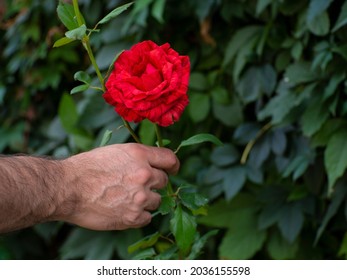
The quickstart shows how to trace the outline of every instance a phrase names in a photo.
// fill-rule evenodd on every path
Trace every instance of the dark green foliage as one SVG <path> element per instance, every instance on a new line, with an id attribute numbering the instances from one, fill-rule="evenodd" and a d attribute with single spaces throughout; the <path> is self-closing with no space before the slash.
<path id="1" fill-rule="evenodd" d="M 91 42 L 98 63 L 105 74 L 117 54 L 140 40 L 150 39 L 160 44 L 168 42 L 179 52 L 190 56 L 192 67 L 189 92 L 190 103 L 179 122 L 163 131 L 164 137 L 171 140 L 169 147 L 175 150 L 182 140 L 196 134 L 211 133 L 224 142 L 223 146 L 206 143 L 180 148 L 181 172 L 171 180 L 177 185 L 195 185 L 198 192 L 209 197 L 209 207 L 206 215 L 195 221 L 186 215 L 186 208 L 198 211 L 204 201 L 195 200 L 184 188 L 179 194 L 183 204 L 176 208 L 177 224 L 171 224 L 168 218 L 155 215 L 152 224 L 142 229 L 111 233 L 95 232 L 57 223 L 41 225 L 21 232 L 0 237 L 0 258 L 94 258 L 132 258 L 128 246 L 147 236 L 143 241 L 151 245 L 158 241 L 156 247 L 141 252 L 136 258 L 148 258 L 162 251 L 161 258 L 174 258 L 178 256 L 176 250 L 167 250 L 168 244 L 155 233 L 173 228 L 176 236 L 182 234 L 182 226 L 187 225 L 192 229 L 186 243 L 177 245 L 186 253 L 194 238 L 196 222 L 202 237 L 193 245 L 189 258 L 232 259 L 345 259 L 347 255 L 347 100 L 346 80 L 347 70 L 347 1 L 339 0 L 275 0 L 219 0 L 199 1 L 195 0 L 137 1 L 117 18 L 98 22 L 120 5 L 130 1 L 93 1 L 85 0 L 80 2 L 87 27 L 98 24 L 102 32 L 94 31 Z M 97 78 L 82 47 L 74 42 L 60 41 L 63 47 L 53 48 L 54 42 L 63 37 L 67 29 L 60 23 L 56 10 L 58 1 L 9 1 L 7 12 L 1 24 L 0 115 L 0 152 L 7 154 L 20 152 L 51 155 L 63 157 L 98 146 L 106 130 L 113 131 L 110 143 L 120 143 L 131 140 L 126 129 L 118 129 L 123 123 L 101 97 Z M 146 144 L 154 144 L 154 131 L 149 132 L 145 122 L 135 127 Z M 72 41 L 87 30 L 76 30 L 77 25 L 69 19 L 64 19 L 70 31 L 67 35 Z M 163 199 L 162 213 L 173 203 L 171 196 Z"/>

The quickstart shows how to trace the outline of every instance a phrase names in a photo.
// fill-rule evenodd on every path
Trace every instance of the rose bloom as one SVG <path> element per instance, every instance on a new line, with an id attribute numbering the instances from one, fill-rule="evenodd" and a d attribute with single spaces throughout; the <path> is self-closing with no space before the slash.
<path id="1" fill-rule="evenodd" d="M 152 122 L 162 126 L 169 126 L 179 119 L 184 109 L 189 103 L 187 93 L 190 71 L 190 62 L 188 56 L 182 56 L 172 49 L 168 43 L 159 46 L 151 41 L 144 41 L 135 45 L 129 50 L 122 52 L 114 64 L 114 68 L 106 83 L 106 91 L 103 96 L 107 103 L 115 107 L 115 111 L 127 121 L 139 122 L 146 118 Z"/>

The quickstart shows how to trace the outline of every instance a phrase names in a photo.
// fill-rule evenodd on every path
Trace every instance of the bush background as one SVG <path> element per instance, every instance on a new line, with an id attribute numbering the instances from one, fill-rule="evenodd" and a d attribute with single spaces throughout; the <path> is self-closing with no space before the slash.
<path id="1" fill-rule="evenodd" d="M 211 200 L 208 214 L 199 219 L 199 230 L 203 232 L 216 228 L 220 229 L 218 235 L 211 238 L 201 253 L 201 259 L 345 259 L 347 255 L 347 144 L 347 105 L 346 86 L 347 40 L 347 1 L 332 0 L 137 0 L 131 9 L 102 27 L 102 32 L 92 35 L 92 44 L 100 67 L 106 71 L 116 54 L 142 40 L 150 39 L 160 44 L 167 42 L 179 52 L 190 56 L 192 65 L 189 93 L 190 103 L 179 122 L 164 130 L 165 137 L 173 140 L 172 148 L 181 140 L 197 133 L 213 133 L 225 143 L 221 148 L 206 144 L 180 150 L 181 172 L 174 180 L 194 185 Z M 64 157 L 98 146 L 101 136 L 106 129 L 113 130 L 112 144 L 132 141 L 125 129 L 118 129 L 122 122 L 109 106 L 105 104 L 99 93 L 89 90 L 81 94 L 69 95 L 69 91 L 79 84 L 72 78 L 78 70 L 88 71 L 94 75 L 84 51 L 78 44 L 73 43 L 61 48 L 52 48 L 54 42 L 63 36 L 65 31 L 56 14 L 57 1 L 21 0 L 1 2 L 0 10 L 4 10 L 0 32 L 0 154 L 23 153 Z M 116 232 L 95 232 L 60 223 L 43 224 L 17 232 L 0 236 L 0 259 L 128 259 L 127 246 L 157 229 L 168 230 L 168 220 L 157 217 L 152 224 L 142 229 Z M 80 0 L 81 8 L 89 28 L 115 7 L 128 1 Z M 146 144 L 154 144 L 154 134 L 145 122 L 135 128 Z"/>

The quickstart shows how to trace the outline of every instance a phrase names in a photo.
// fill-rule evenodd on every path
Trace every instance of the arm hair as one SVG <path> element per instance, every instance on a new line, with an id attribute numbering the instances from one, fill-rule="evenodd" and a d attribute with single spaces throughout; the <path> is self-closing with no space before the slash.
<path id="1" fill-rule="evenodd" d="M 0 156 L 0 232 L 7 232 L 31 226 L 35 224 L 52 220 L 62 197 L 62 188 L 58 187 L 64 182 L 65 173 L 60 160 L 19 155 L 13 156 Z"/>

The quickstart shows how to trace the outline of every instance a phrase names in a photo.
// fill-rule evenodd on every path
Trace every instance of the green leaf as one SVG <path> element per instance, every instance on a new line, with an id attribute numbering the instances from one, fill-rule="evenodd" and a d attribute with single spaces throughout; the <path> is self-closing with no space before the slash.
<path id="1" fill-rule="evenodd" d="M 266 231 L 259 231 L 254 224 L 251 228 L 243 229 L 245 228 L 237 229 L 229 229 L 223 238 L 221 243 L 219 247 L 219 254 L 221 259 L 242 260 L 251 259 L 261 248 L 266 239 Z"/>
<path id="2" fill-rule="evenodd" d="M 241 78 L 237 86 L 237 90 L 239 94 L 241 100 L 246 104 L 254 101 L 260 98 L 264 94 L 271 95 L 275 88 L 277 81 L 277 75 L 273 67 L 268 64 L 260 67 L 256 66 L 250 67 Z"/>
<path id="3" fill-rule="evenodd" d="M 211 160 L 213 164 L 220 167 L 224 167 L 234 163 L 240 160 L 240 154 L 238 150 L 232 145 L 231 144 L 227 144 L 222 146 L 216 147 L 213 151 L 211 155 Z"/>
<path id="4" fill-rule="evenodd" d="M 139 136 L 141 140 L 142 143 L 146 145 L 153 145 L 155 141 L 156 136 L 155 127 L 152 122 L 150 122 L 147 118 L 140 123 L 139 132 Z"/>
<path id="5" fill-rule="evenodd" d="M 289 51 L 282 51 L 277 55 L 275 63 L 275 67 L 277 71 L 277 72 L 281 72 L 285 69 L 287 68 L 291 61 L 291 55 Z"/>
<path id="6" fill-rule="evenodd" d="M 222 65 L 223 69 L 224 68 L 236 57 L 238 52 L 243 49 L 252 38 L 259 36 L 261 33 L 262 26 L 248 26 L 246 27 L 238 30 L 233 36 L 229 42 L 226 48 L 225 55 Z M 252 45 L 248 47 L 253 47 Z"/>
<path id="7" fill-rule="evenodd" d="M 325 103 L 323 102 L 322 101 L 320 97 L 317 97 L 312 100 L 302 116 L 301 120 L 302 128 L 304 135 L 310 137 L 318 131 L 329 117 L 329 112 Z"/>
<path id="8" fill-rule="evenodd" d="M 243 123 L 244 118 L 243 113 L 243 108 L 241 103 L 239 99 L 235 97 L 234 97 L 229 104 L 221 104 L 218 102 L 214 100 L 212 104 L 213 108 L 213 114 L 216 118 L 218 120 L 223 124 L 230 127 L 236 127 Z"/>
<path id="9" fill-rule="evenodd" d="M 256 10 L 256 14 L 259 15 L 266 9 L 266 7 L 272 3 L 272 0 L 258 0 L 257 3 Z"/>
<path id="10" fill-rule="evenodd" d="M 196 192 L 193 188 L 189 187 L 182 186 L 179 191 L 178 195 L 181 200 L 182 204 L 192 211 L 197 210 L 202 207 L 206 206 L 208 202 L 208 199 L 202 195 Z"/>
<path id="11" fill-rule="evenodd" d="M 279 88 L 279 94 L 273 97 L 267 104 L 258 114 L 258 119 L 263 120 L 267 117 L 272 117 L 272 124 L 279 124 L 283 121 L 293 108 L 301 104 L 305 99 L 309 97 L 314 90 L 317 84 L 313 83 L 306 86 L 298 95 L 294 92 L 287 88 L 288 84 L 282 85 L 283 89 Z"/>
<path id="12" fill-rule="evenodd" d="M 310 31 L 314 34 L 318 36 L 324 36 L 328 34 L 330 29 L 330 21 L 329 16 L 327 12 L 323 12 L 323 13 L 313 19 L 312 21 L 308 22 L 308 27 Z"/>
<path id="13" fill-rule="evenodd" d="M 337 20 L 332 30 L 332 32 L 336 32 L 339 29 L 347 24 L 347 1 L 345 1 L 341 9 L 341 11 Z"/>
<path id="14" fill-rule="evenodd" d="M 90 84 L 92 80 L 92 79 L 89 74 L 84 71 L 79 71 L 74 74 L 74 79 L 82 82 L 86 84 Z"/>
<path id="15" fill-rule="evenodd" d="M 263 172 L 261 168 L 257 168 L 250 163 L 251 164 L 246 165 L 246 170 L 248 179 L 252 182 L 256 184 L 262 184 L 264 181 L 264 176 Z"/>
<path id="16" fill-rule="evenodd" d="M 132 260 L 142 260 L 153 259 L 153 258 L 156 254 L 156 252 L 154 248 L 150 248 L 146 249 L 140 252 L 134 256 L 133 255 Z"/>
<path id="17" fill-rule="evenodd" d="M 59 39 L 54 43 L 53 48 L 60 47 L 64 45 L 68 44 L 74 41 L 75 41 L 75 39 L 67 38 L 68 37 L 64 37 Z"/>
<path id="18" fill-rule="evenodd" d="M 209 95 L 205 94 L 194 93 L 196 94 L 191 94 L 190 99 L 190 103 L 188 107 L 188 111 L 190 116 L 194 123 L 195 122 L 200 122 L 206 119 L 209 114 L 210 110 L 210 99 Z"/>
<path id="19" fill-rule="evenodd" d="M 224 144 L 215 136 L 211 134 L 207 134 L 203 133 L 204 134 L 198 134 L 191 137 L 187 139 L 182 141 L 180 145 L 178 146 L 177 150 L 178 150 L 182 147 L 198 144 L 206 142 L 211 142 L 218 146 L 220 146 Z"/>
<path id="20" fill-rule="evenodd" d="M 331 96 L 339 94 L 337 92 L 337 91 L 340 84 L 343 83 L 346 77 L 346 74 L 343 72 L 336 72 L 330 79 L 327 86 L 325 87 L 324 92 L 324 101 L 330 98 Z"/>
<path id="21" fill-rule="evenodd" d="M 86 84 L 81 85 L 77 86 L 72 89 L 71 88 L 70 94 L 74 94 L 85 91 L 88 89 L 89 89 L 90 85 Z"/>
<path id="22" fill-rule="evenodd" d="M 199 239 L 195 241 L 193 245 L 190 253 L 188 257 L 186 258 L 189 260 L 193 260 L 197 259 L 200 254 L 202 254 L 203 248 L 208 240 L 210 238 L 215 235 L 220 231 L 216 230 L 211 230 L 201 237 L 197 238 Z"/>
<path id="23" fill-rule="evenodd" d="M 306 155 L 300 155 L 302 154 L 298 155 L 293 159 L 292 159 L 284 171 L 283 174 L 284 177 L 288 177 L 289 175 L 293 173 L 293 180 L 295 180 L 299 178 L 306 170 L 311 162 L 311 159 Z"/>
<path id="24" fill-rule="evenodd" d="M 312 137 L 312 141 L 313 147 L 322 147 L 326 146 L 332 136 L 337 132 L 343 130 L 347 130 L 347 121 L 343 119 L 330 119 L 325 122 L 325 123 L 317 133 Z"/>
<path id="25" fill-rule="evenodd" d="M 67 239 L 63 245 L 60 250 L 62 260 L 63 259 L 74 259 L 78 258 L 91 259 L 109 259 L 111 258 L 117 242 L 113 233 L 111 232 L 100 232 L 92 231 L 80 228 L 75 228 L 69 235 Z"/>
<path id="26" fill-rule="evenodd" d="M 228 203 L 226 203 L 223 199 L 210 207 L 208 216 L 201 219 L 203 221 L 210 221 L 217 226 L 219 224 L 229 228 L 224 236 L 219 247 L 219 253 L 221 258 L 232 259 L 249 259 L 261 248 L 266 238 L 266 231 L 257 229 L 257 217 L 258 207 L 253 196 L 242 194 L 240 194 Z"/>
<path id="27" fill-rule="evenodd" d="M 235 229 L 242 227 L 249 227 L 249 223 L 253 223 L 253 220 L 247 219 L 251 216 L 255 216 L 259 209 L 259 205 L 253 196 L 248 194 L 240 193 L 231 200 L 227 201 L 224 199 L 220 199 L 209 206 L 208 215 L 203 217 L 199 218 L 199 224 L 203 224 L 212 227 L 225 228 L 229 227 Z"/>
<path id="28" fill-rule="evenodd" d="M 245 166 L 234 166 L 236 167 L 229 168 L 224 179 L 223 184 L 223 188 L 227 200 L 230 200 L 236 196 L 243 186 L 246 180 L 246 171 L 244 167 Z"/>
<path id="29" fill-rule="evenodd" d="M 68 30 L 72 30 L 78 28 L 78 24 L 76 19 L 73 5 L 60 1 L 57 8 L 57 13 L 59 18 L 64 25 Z"/>
<path id="30" fill-rule="evenodd" d="M 161 203 L 159 208 L 158 211 L 161 215 L 166 215 L 172 211 L 176 205 L 176 199 L 172 196 L 162 195 L 161 199 Z"/>
<path id="31" fill-rule="evenodd" d="M 162 139 L 162 147 L 166 147 L 170 145 L 171 141 L 172 140 L 166 139 Z M 159 143 L 157 140 L 155 143 L 157 147 L 160 147 Z"/>
<path id="32" fill-rule="evenodd" d="M 276 129 L 271 131 L 271 150 L 277 155 L 283 155 L 284 151 L 285 152 L 287 145 L 287 139 L 284 131 L 280 129 Z"/>
<path id="33" fill-rule="evenodd" d="M 257 123 L 247 123 L 247 122 L 240 125 L 236 128 L 233 137 L 233 141 L 234 139 L 236 143 L 240 145 L 245 145 L 250 141 L 255 138 L 261 128 L 261 126 Z"/>
<path id="34" fill-rule="evenodd" d="M 310 2 L 306 19 L 308 24 L 312 23 L 318 17 L 325 13 L 328 8 L 330 5 L 334 0 L 310 0 Z"/>
<path id="35" fill-rule="evenodd" d="M 316 245 L 327 226 L 329 222 L 336 214 L 338 210 L 342 204 L 345 200 L 346 199 L 347 189 L 344 183 L 338 183 L 328 208 L 324 216 L 321 224 L 317 232 L 314 244 Z"/>
<path id="36" fill-rule="evenodd" d="M 70 140 L 71 138 L 73 142 L 69 145 L 76 145 L 79 149 L 83 150 L 87 150 L 91 149 L 94 141 L 93 137 L 84 130 L 80 128 L 76 128 L 71 131 Z"/>
<path id="37" fill-rule="evenodd" d="M 225 88 L 221 86 L 217 86 L 211 90 L 211 94 L 214 101 L 220 104 L 222 104 L 227 105 L 230 101 L 229 93 L 226 88 Z"/>
<path id="38" fill-rule="evenodd" d="M 163 23 L 164 23 L 164 19 L 163 15 L 166 2 L 166 0 L 155 0 L 152 7 L 151 13 L 154 18 L 158 20 L 158 22 Z"/>
<path id="39" fill-rule="evenodd" d="M 215 0 L 205 0 L 203 1 L 193 1 L 190 3 L 194 3 L 194 9 L 195 13 L 201 22 L 202 21 L 209 15 L 211 9 L 215 2 Z"/>
<path id="40" fill-rule="evenodd" d="M 126 4 L 125 4 L 113 10 L 98 22 L 97 25 L 101 24 L 105 24 L 106 23 L 112 19 L 116 17 L 122 13 L 130 7 L 135 2 L 131 2 Z"/>
<path id="41" fill-rule="evenodd" d="M 282 201 L 274 201 L 274 202 L 266 204 L 263 208 L 259 215 L 257 222 L 259 230 L 260 229 L 266 229 L 271 226 L 278 222 L 281 213 L 280 211 L 282 207 Z"/>
<path id="42" fill-rule="evenodd" d="M 291 203 L 283 206 L 280 211 L 280 216 L 278 220 L 278 225 L 282 235 L 288 242 L 293 243 L 299 234 L 304 222 L 304 217 L 298 203 Z"/>
<path id="43" fill-rule="evenodd" d="M 195 217 L 187 212 L 178 204 L 170 221 L 170 228 L 175 238 L 177 246 L 178 246 L 179 250 L 183 256 L 187 255 L 189 253 L 195 237 L 196 231 L 196 224 Z"/>
<path id="44" fill-rule="evenodd" d="M 83 71 L 79 71 L 75 73 L 74 78 L 74 79 L 82 82 L 83 83 L 85 84 L 81 85 L 80 85 L 73 88 L 70 92 L 70 94 L 73 94 L 87 90 L 90 86 L 92 79 L 89 74 Z"/>
<path id="45" fill-rule="evenodd" d="M 323 51 L 316 55 L 312 63 L 312 68 L 313 70 L 317 70 L 319 68 L 323 71 L 325 71 L 329 63 L 333 58 L 333 53 L 329 50 L 327 51 Z"/>
<path id="46" fill-rule="evenodd" d="M 339 249 L 338 256 L 344 256 L 346 260 L 347 258 L 347 233 L 345 233 L 343 240 Z"/>
<path id="47" fill-rule="evenodd" d="M 283 260 L 294 259 L 299 248 L 299 242 L 296 241 L 292 243 L 290 243 L 286 240 L 276 231 L 270 235 L 269 240 L 267 245 L 267 249 L 271 257 L 271 259 L 278 260 Z"/>
<path id="48" fill-rule="evenodd" d="M 289 65 L 287 68 L 284 75 L 285 79 L 285 82 L 290 84 L 294 86 L 298 84 L 310 82 L 315 80 L 319 78 L 319 77 L 316 73 L 311 70 L 311 64 L 308 62 L 307 62 L 302 61 Z"/>
<path id="49" fill-rule="evenodd" d="M 259 140 L 257 141 L 256 145 L 253 146 L 251 151 L 250 152 L 248 160 L 251 164 L 253 166 L 260 169 L 265 161 L 267 160 L 270 155 L 271 147 L 271 137 L 267 134 Z"/>
<path id="50" fill-rule="evenodd" d="M 130 254 L 138 250 L 145 249 L 154 245 L 158 240 L 161 234 L 158 232 L 156 232 L 152 234 L 145 237 L 137 242 L 133 244 L 128 247 L 128 253 L 130 253 Z"/>
<path id="51" fill-rule="evenodd" d="M 344 173 L 347 167 L 347 147 L 346 143 L 347 139 L 347 131 L 337 131 L 330 139 L 327 145 L 324 156 L 324 161 L 328 176 L 328 193 L 330 194 L 332 192 L 335 182 L 336 184 L 337 179 L 341 177 Z"/>
<path id="52" fill-rule="evenodd" d="M 191 73 L 189 81 L 189 88 L 192 89 L 199 91 L 203 91 L 208 89 L 208 81 L 207 79 L 202 73 L 198 72 L 195 72 Z"/>
<path id="53" fill-rule="evenodd" d="M 85 35 L 86 35 L 86 31 L 87 29 L 85 24 L 84 24 L 80 26 L 79 27 L 72 30 L 66 32 L 65 35 L 67 38 L 75 40 L 82 40 Z"/>
<path id="54" fill-rule="evenodd" d="M 4 98 L 6 94 L 6 89 L 5 84 L 4 86 L 1 82 L 0 84 L 0 105 L 1 105 L 3 104 Z"/>
<path id="55" fill-rule="evenodd" d="M 100 144 L 99 147 L 102 147 L 106 145 L 110 140 L 112 136 L 112 131 L 110 130 L 106 130 L 103 136 Z"/>
<path id="56" fill-rule="evenodd" d="M 70 133 L 74 133 L 75 129 L 79 116 L 78 114 L 76 105 L 73 99 L 70 95 L 66 94 L 64 94 L 61 99 L 58 110 L 58 114 L 62 125 L 67 132 Z"/>
<path id="57" fill-rule="evenodd" d="M 39 236 L 43 238 L 45 241 L 46 242 L 51 242 L 53 237 L 54 238 L 57 235 L 63 224 L 64 223 L 58 222 L 59 223 L 53 222 L 47 222 L 49 223 L 44 223 L 38 224 L 33 227 L 34 231 L 39 234 Z"/>

